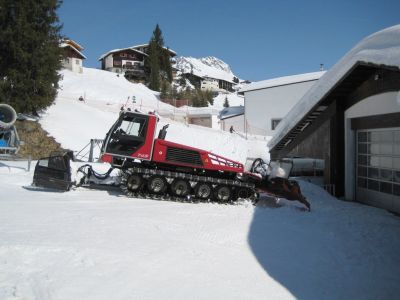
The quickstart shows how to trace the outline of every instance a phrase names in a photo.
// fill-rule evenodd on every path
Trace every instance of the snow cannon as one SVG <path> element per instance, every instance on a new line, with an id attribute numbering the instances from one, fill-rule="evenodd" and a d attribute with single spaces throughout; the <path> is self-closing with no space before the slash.
<path id="1" fill-rule="evenodd" d="M 17 114 L 13 107 L 7 104 L 0 104 L 0 128 L 8 129 L 9 128 L 14 124 L 17 119 Z"/>
<path id="2" fill-rule="evenodd" d="M 14 125 L 17 119 L 17 114 L 15 110 L 10 105 L 6 104 L 0 104 L 0 157 L 7 157 L 11 155 L 15 155 L 19 150 L 21 143 L 16 129 Z"/>

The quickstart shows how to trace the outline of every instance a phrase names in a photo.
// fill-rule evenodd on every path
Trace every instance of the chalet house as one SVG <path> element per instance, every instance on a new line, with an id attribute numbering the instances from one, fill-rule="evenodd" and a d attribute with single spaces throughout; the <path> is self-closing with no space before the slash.
<path id="1" fill-rule="evenodd" d="M 140 51 L 147 54 L 148 53 L 149 45 L 150 44 L 143 44 L 141 45 L 137 45 L 130 47 L 132 48 Z M 171 65 L 172 65 L 175 63 L 175 59 L 174 58 L 177 54 L 176 52 L 171 49 L 167 47 L 164 47 L 164 50 L 168 51 L 169 55 L 170 55 Z M 176 79 L 178 70 L 174 67 L 172 66 L 172 75 L 173 79 Z"/>
<path id="2" fill-rule="evenodd" d="M 82 73 L 83 71 L 83 65 L 82 61 L 87 58 L 80 52 L 84 49 L 84 48 L 74 41 L 70 39 L 65 39 L 61 41 L 60 46 L 63 50 L 63 55 L 62 64 L 63 68 L 65 68 L 77 73 Z"/>
<path id="3" fill-rule="evenodd" d="M 400 24 L 383 30 L 369 36 L 355 46 L 309 89 L 278 126 L 275 134 L 268 144 L 272 159 L 295 156 L 307 157 L 324 160 L 324 183 L 335 186 L 336 196 L 349 201 L 355 201 L 383 208 L 400 214 Z"/>
<path id="4" fill-rule="evenodd" d="M 252 134 L 266 136 L 273 136 L 275 132 L 276 127 L 282 119 L 300 99 L 318 80 L 325 72 L 321 71 L 318 72 L 308 73 L 282 77 L 256 82 L 246 85 L 239 90 L 239 94 L 244 94 L 245 100 L 245 110 L 244 114 L 245 120 L 245 132 Z"/>
<path id="5" fill-rule="evenodd" d="M 102 55 L 99 59 L 101 62 L 101 69 L 113 72 L 131 76 L 140 79 L 145 78 L 144 65 L 144 60 L 147 54 L 131 47 L 127 48 L 119 49 L 112 50 Z"/>

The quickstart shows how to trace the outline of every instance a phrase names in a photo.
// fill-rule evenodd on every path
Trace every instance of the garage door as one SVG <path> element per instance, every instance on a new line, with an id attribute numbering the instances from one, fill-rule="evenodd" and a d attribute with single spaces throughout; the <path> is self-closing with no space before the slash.
<path id="1" fill-rule="evenodd" d="M 356 197 L 358 201 L 371 205 L 383 208 L 400 213 L 400 128 L 387 128 L 383 129 L 357 130 L 357 182 Z"/>

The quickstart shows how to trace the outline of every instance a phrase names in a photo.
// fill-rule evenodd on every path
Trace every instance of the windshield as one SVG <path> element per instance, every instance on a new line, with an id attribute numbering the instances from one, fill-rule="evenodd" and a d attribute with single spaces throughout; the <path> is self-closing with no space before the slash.
<path id="1" fill-rule="evenodd" d="M 117 154 L 127 156 L 131 156 L 139 148 L 145 143 L 148 117 L 141 115 L 125 114 L 127 115 L 120 116 L 120 118 L 117 122 L 113 127 L 111 133 L 107 134 L 106 141 L 104 148 L 105 152 Z"/>
<path id="2" fill-rule="evenodd" d="M 144 137 L 146 120 L 145 118 L 137 117 L 125 116 L 120 125 L 116 128 L 117 132 L 119 129 L 120 133 L 138 137 Z"/>

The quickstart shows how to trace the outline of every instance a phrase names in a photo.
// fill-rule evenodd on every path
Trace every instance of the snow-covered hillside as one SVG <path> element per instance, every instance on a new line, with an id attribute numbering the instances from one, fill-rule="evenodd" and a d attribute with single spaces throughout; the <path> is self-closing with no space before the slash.
<path id="1" fill-rule="evenodd" d="M 234 77 L 236 77 L 231 70 L 230 66 L 226 63 L 216 57 L 210 56 L 203 58 L 184 57 L 182 56 L 175 58 L 176 62 L 175 68 L 176 67 L 180 73 L 192 73 L 197 76 L 202 77 L 211 77 L 217 79 L 222 79 L 227 81 L 232 82 Z"/>

